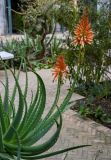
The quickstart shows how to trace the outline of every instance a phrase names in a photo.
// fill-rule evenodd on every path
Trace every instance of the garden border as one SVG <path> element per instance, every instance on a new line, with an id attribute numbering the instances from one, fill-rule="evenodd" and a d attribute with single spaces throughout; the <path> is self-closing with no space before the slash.
<path id="1" fill-rule="evenodd" d="M 104 126 L 103 125 L 96 122 L 88 118 L 83 119 L 83 118 L 79 116 L 77 112 L 73 110 L 69 110 L 71 111 L 67 111 L 66 116 L 73 118 L 74 122 L 75 122 L 76 126 L 81 127 L 83 131 L 87 131 L 89 133 L 93 136 L 97 135 L 95 136 L 99 137 L 100 143 L 105 143 L 107 145 L 111 144 L 111 129 L 108 128 Z M 96 143 L 96 140 L 95 141 Z"/>

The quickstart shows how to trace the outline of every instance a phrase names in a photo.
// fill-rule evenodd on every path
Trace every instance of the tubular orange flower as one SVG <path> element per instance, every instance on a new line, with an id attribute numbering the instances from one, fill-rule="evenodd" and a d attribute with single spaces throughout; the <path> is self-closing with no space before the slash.
<path id="1" fill-rule="evenodd" d="M 82 46 L 83 48 L 85 44 L 91 44 L 93 40 L 94 35 L 91 29 L 91 23 L 90 25 L 88 17 L 85 13 L 82 17 L 82 18 L 79 23 L 76 27 L 74 31 L 75 37 L 72 43 L 75 45 L 79 45 L 78 44 Z"/>
<path id="2" fill-rule="evenodd" d="M 62 55 L 58 57 L 56 63 L 56 64 L 53 71 L 54 79 L 55 81 L 57 79 L 60 74 L 62 78 L 62 80 L 65 75 L 66 75 L 67 71 L 66 68 L 67 64 L 66 66 L 64 59 L 64 55 L 63 57 Z"/>

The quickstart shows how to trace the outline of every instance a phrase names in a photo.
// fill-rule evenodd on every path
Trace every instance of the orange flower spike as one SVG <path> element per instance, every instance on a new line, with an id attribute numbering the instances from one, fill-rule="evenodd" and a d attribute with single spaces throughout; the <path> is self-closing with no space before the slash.
<path id="1" fill-rule="evenodd" d="M 76 27 L 74 31 L 75 37 L 72 43 L 75 45 L 82 45 L 80 46 L 84 47 L 84 45 L 89 44 L 91 44 L 93 40 L 94 35 L 91 29 L 91 23 L 90 25 L 88 17 L 85 13 L 82 17 L 82 18 L 79 23 Z"/>
<path id="2" fill-rule="evenodd" d="M 64 59 L 64 55 L 63 57 L 62 55 L 58 57 L 56 63 L 56 64 L 53 71 L 54 79 L 55 81 L 57 79 L 60 74 L 63 80 L 64 75 L 65 76 L 67 72 L 66 67 L 68 66 L 66 65 Z"/>

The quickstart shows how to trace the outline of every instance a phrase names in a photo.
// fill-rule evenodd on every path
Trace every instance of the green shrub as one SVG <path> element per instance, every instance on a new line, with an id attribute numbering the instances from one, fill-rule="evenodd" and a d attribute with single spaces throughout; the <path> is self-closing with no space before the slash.
<path id="1" fill-rule="evenodd" d="M 31 61 L 36 60 L 36 56 L 41 52 L 42 48 L 41 44 L 40 46 L 39 36 L 35 37 L 37 38 L 35 39 L 34 40 L 29 37 L 29 36 L 25 34 L 23 38 L 19 40 L 7 40 L 6 42 L 2 43 L 1 51 L 2 50 L 4 50 L 13 54 L 14 54 L 14 61 L 13 59 L 14 67 L 20 68 L 19 67 L 22 60 L 23 62 L 24 58 L 27 62 L 27 64 L 30 68 L 31 62 Z"/>

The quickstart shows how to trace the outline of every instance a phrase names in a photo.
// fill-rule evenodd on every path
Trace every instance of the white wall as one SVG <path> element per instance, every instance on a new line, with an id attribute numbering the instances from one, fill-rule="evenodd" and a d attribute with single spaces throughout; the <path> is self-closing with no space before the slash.
<path id="1" fill-rule="evenodd" d="M 100 9 L 101 5 L 101 3 L 106 4 L 107 4 L 111 3 L 111 0 L 98 0 L 98 7 L 97 5 L 98 11 Z"/>
<path id="2" fill-rule="evenodd" d="M 5 5 L 5 0 L 0 0 L 0 35 L 8 34 L 7 33 L 7 27 L 6 18 Z"/>

